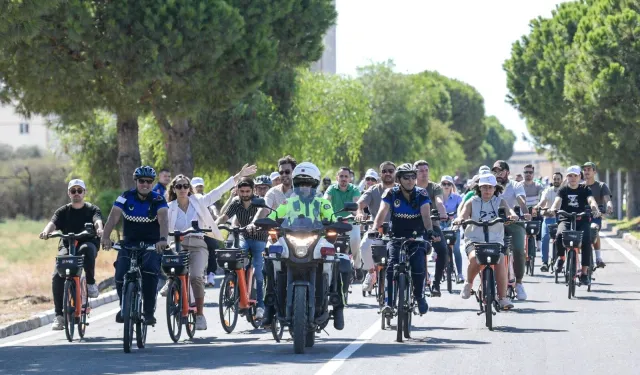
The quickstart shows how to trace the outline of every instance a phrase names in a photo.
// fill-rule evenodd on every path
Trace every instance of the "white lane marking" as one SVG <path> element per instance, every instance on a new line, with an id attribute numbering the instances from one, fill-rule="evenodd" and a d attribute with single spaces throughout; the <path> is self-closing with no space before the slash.
<path id="1" fill-rule="evenodd" d="M 375 323 L 359 336 L 356 340 L 352 342 L 323 366 L 315 375 L 330 375 L 335 373 L 348 358 L 352 355 L 363 345 L 380 331 L 380 322 L 376 321 Z"/>
<path id="2" fill-rule="evenodd" d="M 609 238 L 605 237 L 604 239 L 608 242 L 607 243 L 617 250 L 627 258 L 638 267 L 640 268 L 640 260 L 637 258 L 627 250 Z"/>
<path id="3" fill-rule="evenodd" d="M 4 343 L 0 343 L 0 347 L 4 347 L 13 346 L 24 343 L 40 339 L 46 337 L 54 335 L 60 335 L 63 331 L 50 331 L 39 334 L 21 339 L 11 341 Z M 92 317 L 88 319 L 89 324 L 90 323 L 112 316 L 118 312 L 120 309 L 118 306 L 118 308 L 107 311 L 98 315 Z"/>

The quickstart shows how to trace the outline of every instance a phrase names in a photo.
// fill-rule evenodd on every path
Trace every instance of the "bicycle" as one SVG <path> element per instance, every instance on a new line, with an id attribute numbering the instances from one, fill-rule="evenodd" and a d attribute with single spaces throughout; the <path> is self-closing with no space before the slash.
<path id="1" fill-rule="evenodd" d="M 541 230 L 542 221 L 531 218 L 533 220 L 524 222 L 525 232 L 525 244 L 526 268 L 525 272 L 527 275 L 534 276 L 534 272 L 536 252 L 536 239 Z"/>
<path id="2" fill-rule="evenodd" d="M 492 220 L 480 222 L 472 220 L 465 220 L 462 225 L 465 227 L 470 224 L 483 228 L 485 243 L 474 243 L 476 259 L 481 268 L 479 273 L 481 281 L 481 285 L 477 292 L 472 290 L 471 294 L 475 295 L 480 307 L 480 311 L 476 314 L 479 315 L 485 314 L 485 323 L 487 328 L 492 331 L 493 327 L 492 317 L 501 311 L 497 296 L 497 284 L 495 276 L 495 267 L 500 260 L 500 256 L 506 251 L 507 246 L 496 243 L 489 243 L 489 227 L 505 221 L 501 218 L 496 218 Z"/>
<path id="3" fill-rule="evenodd" d="M 146 346 L 147 326 L 144 320 L 142 308 L 143 304 L 142 287 L 142 278 L 139 259 L 143 251 L 156 251 L 156 244 L 146 244 L 142 242 L 138 245 L 113 244 L 112 249 L 119 251 L 123 249 L 129 251 L 130 257 L 130 267 L 123 280 L 123 293 L 121 309 L 124 322 L 123 349 L 125 353 L 130 353 L 133 344 L 134 326 L 137 347 L 141 349 Z"/>
<path id="4" fill-rule="evenodd" d="M 383 223 L 381 232 L 378 234 L 384 245 L 372 245 L 372 254 L 375 270 L 374 274 L 376 279 L 374 287 L 376 298 L 380 308 L 385 307 L 385 287 L 387 260 L 387 245 L 390 240 L 389 233 L 389 223 Z M 385 329 L 384 320 L 381 329 Z M 390 326 L 390 318 L 386 323 Z"/>
<path id="5" fill-rule="evenodd" d="M 256 279 L 251 261 L 252 258 L 251 253 L 239 247 L 240 234 L 247 234 L 246 227 L 230 227 L 223 225 L 219 225 L 218 228 L 233 234 L 234 238 L 230 248 L 220 249 L 216 249 L 216 260 L 219 266 L 225 270 L 225 277 L 220 289 L 219 304 L 219 311 L 222 328 L 228 333 L 232 333 L 235 328 L 239 315 L 246 317 L 247 321 L 256 329 L 260 327 L 260 322 L 256 319 L 257 307 L 257 302 Z"/>
<path id="6" fill-rule="evenodd" d="M 458 231 L 454 230 L 444 230 L 443 228 L 442 232 L 448 248 L 447 255 L 446 267 L 445 272 L 445 276 L 447 280 L 447 289 L 449 293 L 453 293 L 453 285 L 454 279 L 458 283 L 458 279 L 454 263 L 454 256 L 453 252 L 457 239 L 457 235 Z M 446 214 L 449 216 L 449 220 L 453 219 L 455 212 L 451 212 Z M 445 222 L 441 222 L 448 225 L 449 221 Z M 449 227 L 447 225 L 443 227 Z"/>
<path id="7" fill-rule="evenodd" d="M 164 254 L 162 258 L 162 266 L 163 270 L 168 277 L 168 285 L 166 299 L 166 315 L 169 334 L 174 343 L 178 342 L 182 331 L 182 326 L 184 323 L 188 337 L 193 340 L 196 329 L 196 312 L 197 310 L 191 287 L 189 275 L 189 251 L 182 251 L 181 244 L 183 237 L 189 234 L 198 233 L 211 232 L 211 229 L 199 229 L 197 221 L 192 221 L 192 227 L 182 232 L 177 230 L 172 233 L 175 245 L 175 254 Z"/>
<path id="8" fill-rule="evenodd" d="M 570 219 L 571 223 L 571 230 L 562 232 L 562 244 L 567 250 L 565 265 L 565 279 L 568 290 L 568 300 L 575 296 L 575 292 L 576 284 L 581 287 L 581 284 L 578 278 L 580 273 L 578 271 L 581 267 L 578 258 L 580 254 L 582 242 L 583 232 L 576 230 L 576 222 L 577 218 L 590 220 L 591 216 L 591 211 L 587 210 L 581 213 L 569 213 L 562 210 L 557 211 L 558 216 Z M 588 269 L 587 274 L 591 281 L 592 268 L 591 265 Z M 588 291 L 592 290 L 590 282 L 588 285 Z"/>
<path id="9" fill-rule="evenodd" d="M 77 234 L 71 233 L 66 234 L 58 233 L 49 234 L 46 238 L 60 238 L 68 241 L 69 247 L 69 255 L 58 255 L 56 258 L 56 270 L 60 277 L 65 278 L 63 300 L 63 314 L 65 334 L 69 343 L 73 341 L 75 326 L 77 322 L 78 329 L 78 333 L 81 339 L 85 336 L 86 328 L 89 324 L 87 320 L 91 311 L 90 300 L 88 296 L 86 279 L 83 274 L 84 266 L 84 255 L 77 256 L 77 250 L 78 240 L 81 239 L 95 236 L 92 223 L 86 223 L 84 231 Z"/>

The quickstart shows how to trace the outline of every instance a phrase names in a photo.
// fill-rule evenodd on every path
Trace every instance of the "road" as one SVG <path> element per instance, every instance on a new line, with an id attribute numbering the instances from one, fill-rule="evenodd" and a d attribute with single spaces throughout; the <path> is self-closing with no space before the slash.
<path id="1" fill-rule="evenodd" d="M 168 335 L 164 317 L 164 303 L 160 299 L 158 307 L 158 324 L 148 332 L 147 348 L 124 355 L 122 348 L 122 326 L 113 322 L 118 305 L 113 303 L 94 309 L 85 341 L 68 343 L 63 332 L 52 332 L 48 326 L 0 341 L 0 374 L 168 374 L 332 374 L 422 373 L 475 374 L 503 373 L 524 374 L 599 374 L 604 373 L 639 374 L 640 365 L 640 253 L 616 238 L 603 242 L 607 268 L 597 271 L 592 293 L 580 287 L 574 300 L 567 300 L 565 285 L 555 285 L 550 274 L 524 278 L 529 300 L 517 302 L 514 310 L 494 316 L 495 332 L 490 332 L 484 326 L 484 317 L 476 315 L 477 304 L 474 299 L 462 300 L 457 294 L 429 299 L 431 311 L 421 318 L 414 318 L 414 337 L 406 343 L 395 343 L 395 331 L 381 331 L 373 298 L 362 298 L 359 285 L 354 287 L 350 307 L 345 311 L 346 328 L 339 332 L 330 327 L 304 355 L 294 355 L 291 342 L 276 343 L 269 334 L 251 328 L 247 322 L 239 321 L 235 332 L 226 335 L 220 326 L 217 305 L 218 289 L 208 289 L 206 298 L 208 330 L 198 332 L 194 341 L 182 339 L 174 345 Z"/>

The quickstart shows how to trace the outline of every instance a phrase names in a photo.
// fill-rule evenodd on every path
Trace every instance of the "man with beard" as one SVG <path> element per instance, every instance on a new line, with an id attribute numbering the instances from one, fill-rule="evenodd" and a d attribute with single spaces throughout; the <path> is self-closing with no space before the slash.
<path id="1" fill-rule="evenodd" d="M 544 190 L 541 201 L 537 205 L 533 207 L 534 214 L 541 208 L 549 209 L 554 201 L 563 180 L 563 175 L 559 172 L 553 173 L 553 185 Z M 547 272 L 549 269 L 548 259 L 549 261 L 549 252 L 550 232 L 548 228 L 548 225 L 556 223 L 556 217 L 545 213 L 545 217 L 542 229 L 542 245 L 541 243 L 542 261 L 541 272 Z"/>
<path id="2" fill-rule="evenodd" d="M 296 160 L 288 155 L 278 161 L 279 172 L 281 181 L 279 185 L 272 187 L 266 194 L 264 198 L 267 206 L 272 209 L 276 209 L 293 195 L 292 177 L 291 176 L 297 164 Z M 266 217 L 270 211 L 265 208 L 261 208 L 255 218 L 257 219 Z"/>
<path id="3" fill-rule="evenodd" d="M 380 174 L 382 177 L 382 182 L 374 185 L 367 189 L 364 193 L 358 200 L 358 209 L 356 215 L 357 221 L 362 221 L 366 218 L 365 210 L 367 207 L 372 218 L 375 218 L 382 202 L 382 196 L 385 190 L 395 187 L 395 173 L 396 167 L 394 163 L 390 161 L 385 161 L 380 166 Z M 364 264 L 363 269 L 368 271 L 363 284 L 363 291 L 371 291 L 375 282 L 375 272 L 371 249 L 373 245 L 381 245 L 385 244 L 381 240 L 364 235 L 360 246 L 362 259 Z M 390 214 L 385 217 L 383 222 L 389 222 L 390 218 Z M 370 230 L 376 232 L 375 227 Z"/>
<path id="4" fill-rule="evenodd" d="M 509 177 L 510 172 L 508 164 L 503 160 L 497 160 L 493 166 L 492 171 L 496 178 L 497 182 L 504 187 L 504 191 L 501 196 L 511 208 L 520 207 L 520 211 L 523 215 L 525 220 L 531 220 L 531 216 L 528 212 L 526 204 L 526 193 L 522 183 L 510 180 Z M 527 296 L 524 288 L 522 284 L 522 279 L 525 272 L 525 256 L 524 251 L 525 229 L 521 222 L 517 222 L 505 226 L 506 234 L 511 236 L 512 242 L 514 265 L 514 270 L 516 281 L 516 296 L 518 300 L 526 300 Z"/>
<path id="5" fill-rule="evenodd" d="M 609 188 L 606 183 L 595 180 L 596 166 L 594 162 L 587 162 L 582 167 L 583 174 L 585 183 L 591 190 L 594 198 L 600 210 L 602 210 L 606 207 L 606 213 L 610 215 L 613 213 L 613 207 L 611 199 L 612 196 Z M 604 268 L 605 264 L 602 258 L 601 251 L 601 244 L 599 234 L 599 230 L 601 229 L 602 217 L 593 218 L 591 222 L 591 237 L 596 257 L 596 263 L 598 268 Z"/>

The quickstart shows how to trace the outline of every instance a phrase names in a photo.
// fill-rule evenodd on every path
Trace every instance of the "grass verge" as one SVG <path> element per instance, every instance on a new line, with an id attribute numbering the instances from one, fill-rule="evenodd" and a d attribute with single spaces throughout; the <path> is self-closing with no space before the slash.
<path id="1" fill-rule="evenodd" d="M 607 219 L 608 222 L 615 227 L 620 231 L 628 232 L 635 236 L 636 238 L 640 238 L 640 217 L 637 217 L 630 220 L 626 219 L 620 220 Z"/>

